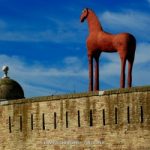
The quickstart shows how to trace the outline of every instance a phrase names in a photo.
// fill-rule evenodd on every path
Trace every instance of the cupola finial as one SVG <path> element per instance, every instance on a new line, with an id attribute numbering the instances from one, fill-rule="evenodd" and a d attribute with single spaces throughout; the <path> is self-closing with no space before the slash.
<path id="1" fill-rule="evenodd" d="M 9 67 L 5 65 L 5 66 L 2 67 L 2 72 L 3 70 L 4 74 L 3 78 L 9 78 L 8 75 L 8 73 Z"/>

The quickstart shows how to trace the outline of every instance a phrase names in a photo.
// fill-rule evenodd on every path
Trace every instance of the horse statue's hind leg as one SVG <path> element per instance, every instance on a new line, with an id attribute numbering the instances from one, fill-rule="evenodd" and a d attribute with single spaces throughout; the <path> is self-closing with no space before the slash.
<path id="1" fill-rule="evenodd" d="M 126 57 L 121 57 L 121 74 L 120 83 L 120 87 L 123 88 L 125 87 L 125 73 L 126 61 Z"/>
<path id="2" fill-rule="evenodd" d="M 130 87 L 132 86 L 132 69 L 134 60 L 135 50 L 133 49 L 132 51 L 132 48 L 129 54 L 124 53 L 120 53 L 121 65 L 121 74 L 120 83 L 120 87 L 123 88 L 125 87 L 125 77 L 126 79 L 125 71 L 126 69 L 125 70 L 126 66 L 126 62 L 128 59 L 128 83 L 127 83 L 129 88 Z"/>
<path id="3" fill-rule="evenodd" d="M 134 54 L 133 57 L 129 57 L 128 60 L 128 87 L 131 87 L 132 85 L 132 71 L 134 59 Z"/>
<path id="4" fill-rule="evenodd" d="M 88 55 L 89 69 L 89 91 L 93 91 L 93 57 L 90 55 Z"/>

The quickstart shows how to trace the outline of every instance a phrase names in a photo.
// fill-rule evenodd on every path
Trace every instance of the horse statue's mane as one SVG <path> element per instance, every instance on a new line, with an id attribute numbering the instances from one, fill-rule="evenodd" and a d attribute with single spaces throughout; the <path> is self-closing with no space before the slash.
<path id="1" fill-rule="evenodd" d="M 125 72 L 126 60 L 128 60 L 128 87 L 131 87 L 132 85 L 132 69 L 134 60 L 136 45 L 136 41 L 133 35 L 129 33 L 112 34 L 110 33 L 105 32 L 102 27 L 98 18 L 95 13 L 91 9 L 87 8 L 85 8 L 82 12 L 80 19 L 81 22 L 83 22 L 86 20 L 87 20 L 89 29 L 89 35 L 87 38 L 86 43 L 88 51 L 89 69 L 89 81 L 90 79 L 89 86 L 89 91 L 93 91 L 93 59 L 95 59 L 95 84 L 94 89 L 95 91 L 99 90 L 99 57 L 102 51 L 103 52 L 118 52 L 121 60 L 121 70 L 120 87 L 123 88 L 125 87 Z"/>

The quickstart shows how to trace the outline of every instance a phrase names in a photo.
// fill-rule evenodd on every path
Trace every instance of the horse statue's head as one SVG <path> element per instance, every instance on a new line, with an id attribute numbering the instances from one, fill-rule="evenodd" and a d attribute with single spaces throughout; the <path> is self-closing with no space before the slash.
<path id="1" fill-rule="evenodd" d="M 80 21 L 83 22 L 84 22 L 84 21 L 87 17 L 89 12 L 87 7 L 86 9 L 85 7 L 85 10 L 84 8 L 80 17 Z"/>

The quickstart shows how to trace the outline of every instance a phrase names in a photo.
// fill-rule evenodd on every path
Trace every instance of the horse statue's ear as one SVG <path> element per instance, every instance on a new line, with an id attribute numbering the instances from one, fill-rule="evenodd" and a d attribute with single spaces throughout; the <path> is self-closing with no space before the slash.
<path id="1" fill-rule="evenodd" d="M 88 8 L 84 8 L 82 11 L 83 14 L 85 11 L 88 12 Z"/>
<path id="2" fill-rule="evenodd" d="M 85 16 L 87 17 L 89 12 L 88 8 L 86 8 L 87 15 Z"/>
<path id="3" fill-rule="evenodd" d="M 89 8 L 86 8 L 87 15 L 88 17 L 89 9 Z"/>
<path id="4" fill-rule="evenodd" d="M 88 8 L 85 8 L 84 11 L 86 11 L 88 14 Z"/>

